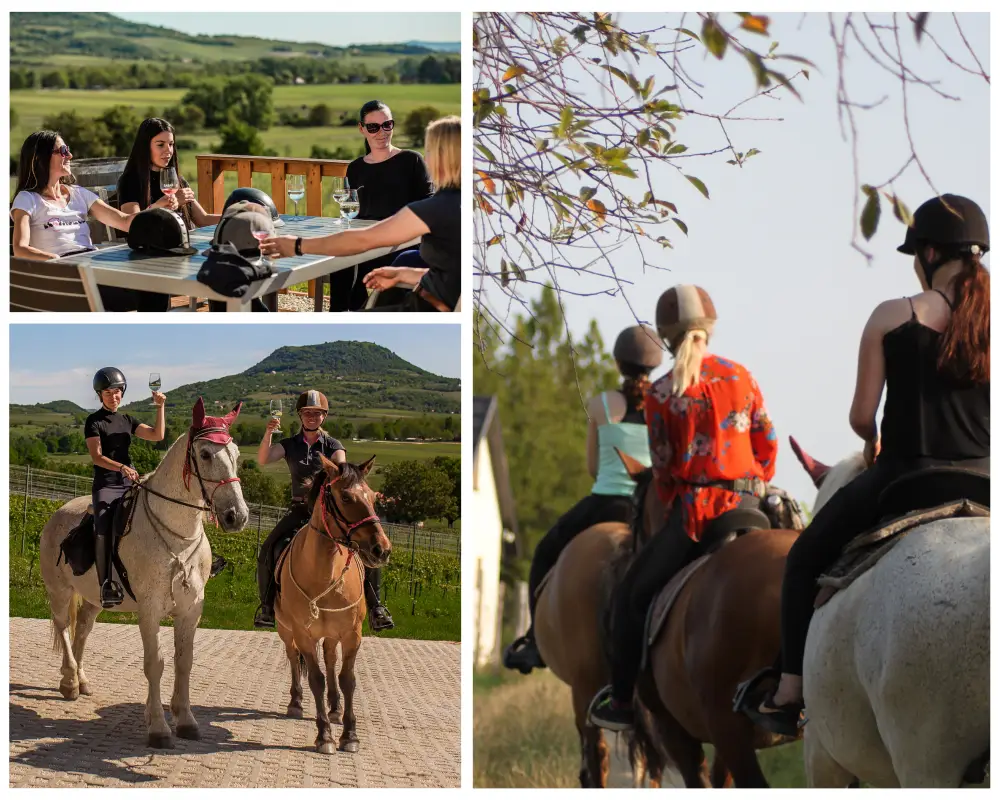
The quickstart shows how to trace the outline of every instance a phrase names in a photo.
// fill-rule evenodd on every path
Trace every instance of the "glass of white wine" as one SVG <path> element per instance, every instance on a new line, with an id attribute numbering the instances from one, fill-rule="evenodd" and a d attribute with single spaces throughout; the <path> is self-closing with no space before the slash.
<path id="1" fill-rule="evenodd" d="M 342 177 L 335 176 L 331 179 L 333 188 L 332 195 L 333 200 L 338 203 L 338 213 L 343 217 L 342 203 L 347 200 L 351 191 L 349 182 L 346 176 Z"/>
<path id="2" fill-rule="evenodd" d="M 298 216 L 298 203 L 304 198 L 305 192 L 305 176 L 301 175 L 288 175 L 286 178 L 286 189 L 288 198 L 293 202 L 295 209 L 295 216 Z"/>
<path id="3" fill-rule="evenodd" d="M 149 373 L 149 380 L 148 384 L 151 392 L 159 392 L 162 385 L 160 375 L 159 373 Z"/>
<path id="4" fill-rule="evenodd" d="M 271 418 L 280 422 L 282 415 L 282 404 L 280 399 L 275 399 L 270 401 L 270 414 Z M 276 430 L 280 430 L 280 426 Z"/>
<path id="5" fill-rule="evenodd" d="M 345 199 L 340 204 L 341 214 L 347 221 L 347 227 L 350 227 L 350 221 L 358 215 L 360 207 L 356 190 L 349 190 Z"/>

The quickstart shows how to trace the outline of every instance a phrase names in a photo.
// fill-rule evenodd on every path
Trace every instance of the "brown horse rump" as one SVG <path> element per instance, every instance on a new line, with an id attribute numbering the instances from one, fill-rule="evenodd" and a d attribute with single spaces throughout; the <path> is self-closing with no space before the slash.
<path id="1" fill-rule="evenodd" d="M 642 656 L 640 660 L 640 670 L 644 670 L 647 665 L 649 651 L 655 643 L 664 627 L 670 611 L 681 591 L 692 576 L 713 554 L 709 553 L 696 559 L 681 569 L 656 595 L 647 612 Z"/>
<path id="2" fill-rule="evenodd" d="M 821 607 L 837 592 L 847 587 L 873 566 L 895 546 L 905 535 L 918 526 L 939 520 L 966 517 L 990 517 L 990 509 L 967 499 L 943 504 L 934 508 L 918 510 L 904 515 L 872 530 L 865 532 L 851 540 L 833 566 L 816 581 L 821 588 L 814 604 L 815 609 Z"/>

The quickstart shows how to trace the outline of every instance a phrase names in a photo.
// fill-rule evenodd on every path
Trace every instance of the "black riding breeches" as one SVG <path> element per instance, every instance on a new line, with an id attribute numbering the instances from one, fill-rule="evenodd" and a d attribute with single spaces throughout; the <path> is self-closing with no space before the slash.
<path id="1" fill-rule="evenodd" d="M 589 494 L 558 519 L 553 526 L 538 543 L 534 553 L 529 575 L 529 607 L 533 623 L 536 603 L 535 594 L 542 580 L 555 564 L 561 553 L 573 538 L 587 528 L 596 524 L 608 522 L 630 523 L 633 511 L 633 499 L 629 496 Z"/>
<path id="2" fill-rule="evenodd" d="M 277 559 L 281 551 L 298 530 L 308 522 L 311 514 L 310 510 L 304 503 L 294 503 L 277 524 L 261 546 L 258 556 L 257 577 L 260 601 L 269 606 L 273 601 L 275 588 L 274 570 Z"/>

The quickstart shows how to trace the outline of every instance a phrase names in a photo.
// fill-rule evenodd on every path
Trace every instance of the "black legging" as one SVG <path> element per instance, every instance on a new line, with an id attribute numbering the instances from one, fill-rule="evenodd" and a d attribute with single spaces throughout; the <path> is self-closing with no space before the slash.
<path id="1" fill-rule="evenodd" d="M 823 571 L 829 568 L 847 544 L 856 536 L 875 526 L 879 521 L 878 497 L 891 482 L 904 474 L 931 466 L 957 466 L 989 473 L 989 459 L 958 461 L 923 459 L 919 461 L 894 461 L 879 457 L 873 467 L 864 471 L 850 483 L 838 490 L 816 514 L 788 552 L 781 595 L 782 671 L 795 676 L 802 676 L 805 644 L 818 590 L 817 581 Z"/>
<path id="2" fill-rule="evenodd" d="M 683 567 L 710 550 L 719 540 L 705 536 L 696 542 L 687 535 L 684 525 L 680 499 L 673 504 L 665 524 L 641 549 L 614 590 L 612 597 L 612 696 L 620 703 L 628 703 L 631 699 L 642 653 L 643 635 L 648 608 L 656 595 Z M 744 496 L 739 508 L 759 508 L 760 500 L 753 496 Z"/>
<path id="3" fill-rule="evenodd" d="M 294 503 L 285 514 L 262 544 L 258 558 L 257 577 L 259 596 L 262 605 L 271 608 L 278 588 L 274 576 L 275 564 L 282 551 L 297 531 L 310 520 L 311 510 L 303 503 Z M 381 569 L 367 569 L 366 573 L 365 588 L 366 603 L 370 609 L 379 604 Z"/>
<path id="4" fill-rule="evenodd" d="M 94 511 L 95 549 L 95 556 L 98 582 L 101 587 L 110 575 L 110 564 L 113 552 L 113 531 L 114 505 L 126 492 L 132 483 L 129 479 L 123 478 L 123 483 L 99 487 L 95 485 L 92 489 L 92 503 Z"/>
<path id="5" fill-rule="evenodd" d="M 170 305 L 170 295 L 137 290 L 133 290 L 110 286 L 98 286 L 105 312 L 127 312 L 131 311 L 146 312 L 168 312 Z"/>
<path id="6" fill-rule="evenodd" d="M 560 554 L 574 537 L 591 525 L 607 522 L 618 522 L 629 523 L 632 517 L 633 501 L 631 496 L 589 494 L 558 519 L 553 526 L 538 543 L 534 553 L 529 575 L 529 608 L 533 627 L 536 602 L 535 594 L 542 580 L 555 564 Z"/>

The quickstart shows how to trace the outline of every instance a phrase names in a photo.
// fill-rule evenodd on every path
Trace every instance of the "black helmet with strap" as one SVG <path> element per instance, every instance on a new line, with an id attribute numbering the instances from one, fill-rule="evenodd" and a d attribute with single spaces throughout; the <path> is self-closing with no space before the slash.
<path id="1" fill-rule="evenodd" d="M 617 362 L 631 364 L 651 371 L 662 364 L 664 347 L 660 339 L 651 327 L 644 325 L 634 325 L 625 329 L 618 335 L 613 350 L 613 356 Z"/>
<path id="2" fill-rule="evenodd" d="M 324 394 L 316 390 L 308 390 L 300 395 L 296 403 L 296 412 L 306 409 L 312 409 L 319 410 L 326 414 L 329 410 L 328 400 Z"/>
<path id="3" fill-rule="evenodd" d="M 93 379 L 93 386 L 94 390 L 98 395 L 105 390 L 115 388 L 121 388 L 123 398 L 127 388 L 127 381 L 122 371 L 114 367 L 104 367 L 97 372 Z"/>
<path id="4" fill-rule="evenodd" d="M 926 201 L 914 212 L 912 225 L 908 227 L 904 242 L 896 249 L 903 254 L 917 255 L 929 284 L 934 272 L 945 263 L 964 253 L 983 254 L 990 250 L 988 224 L 984 213 L 978 204 L 968 198 L 951 194 L 945 194 Z M 935 263 L 925 262 L 923 245 L 930 245 L 940 252 Z"/>

